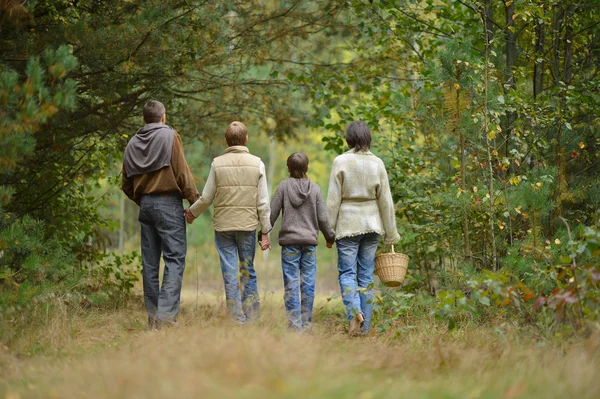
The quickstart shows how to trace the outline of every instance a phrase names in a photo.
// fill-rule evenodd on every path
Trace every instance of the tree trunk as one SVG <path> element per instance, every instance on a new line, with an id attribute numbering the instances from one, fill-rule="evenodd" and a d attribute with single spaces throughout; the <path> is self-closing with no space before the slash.
<path id="1" fill-rule="evenodd" d="M 561 35 L 562 25 L 564 17 L 564 13 L 563 9 L 562 4 L 558 4 L 554 7 L 555 13 L 552 26 L 553 42 L 553 55 L 551 64 L 554 77 L 556 85 L 561 80 L 562 76 L 560 72 L 561 44 Z"/>
<path id="2" fill-rule="evenodd" d="M 514 90 L 516 83 L 515 81 L 514 68 L 516 64 L 517 56 L 517 43 L 514 25 L 515 9 L 515 1 L 507 1 L 505 4 L 505 16 L 506 23 L 504 31 L 505 39 L 505 56 L 506 58 L 504 92 L 507 93 Z M 502 126 L 505 138 L 504 152 L 507 159 L 510 155 L 510 139 L 516 118 L 516 113 L 512 111 L 507 111 L 505 123 L 503 127 Z"/>
<path id="3" fill-rule="evenodd" d="M 495 200 L 493 162 L 492 153 L 492 147 L 493 143 L 490 139 L 489 132 L 488 97 L 489 75 L 489 55 L 490 37 L 486 28 L 484 37 L 485 41 L 485 47 L 484 88 L 484 105 L 483 109 L 484 115 L 484 127 L 483 132 L 485 136 L 487 150 L 487 154 L 489 170 L 489 181 L 488 188 L 490 197 L 489 200 L 489 229 L 492 253 L 492 265 L 493 271 L 497 271 L 498 266 L 497 257 L 497 251 L 495 237 L 495 225 L 494 204 Z M 481 16 L 484 22 L 484 26 L 487 26 L 487 16 L 485 13 Z"/>
<path id="4" fill-rule="evenodd" d="M 539 94 L 540 95 L 543 90 L 543 81 L 544 63 L 543 59 L 545 35 L 545 27 L 544 22 L 537 20 L 535 32 L 536 36 L 535 53 L 534 67 L 533 86 L 533 96 L 535 100 Z M 540 60 L 538 63 L 538 59 Z"/>
<path id="5" fill-rule="evenodd" d="M 466 176 L 466 161 L 465 157 L 466 145 L 466 138 L 462 132 L 458 131 L 457 127 L 460 120 L 460 94 L 459 89 L 456 89 L 456 112 L 458 121 L 456 122 L 454 127 L 455 133 L 459 135 L 460 141 L 460 150 L 461 154 L 460 158 L 461 188 L 464 195 L 467 193 Z M 471 252 L 469 234 L 469 224 L 466 204 L 463 204 L 462 209 L 463 244 L 464 258 L 467 260 L 471 258 Z"/>
<path id="6" fill-rule="evenodd" d="M 556 146 L 556 156 L 555 160 L 557 168 L 557 188 L 555 196 L 556 205 L 555 216 L 558 217 L 562 216 L 562 203 L 564 194 L 568 189 L 568 179 L 566 167 L 565 152 L 562 141 L 562 131 L 564 123 L 564 116 L 566 112 L 566 87 L 561 91 L 560 112 L 560 118 L 558 126 Z M 568 2 L 565 9 L 562 13 L 565 26 L 564 45 L 564 64 L 563 75 L 559 77 L 567 87 L 570 83 L 572 78 L 572 61 L 573 57 L 572 44 L 572 38 L 573 32 L 571 24 L 574 8 L 571 2 Z"/>

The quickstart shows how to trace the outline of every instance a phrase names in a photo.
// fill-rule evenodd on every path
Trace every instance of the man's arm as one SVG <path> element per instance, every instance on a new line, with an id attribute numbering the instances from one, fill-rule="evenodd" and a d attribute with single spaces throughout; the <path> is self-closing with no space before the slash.
<path id="1" fill-rule="evenodd" d="M 178 133 L 174 132 L 173 148 L 171 164 L 176 180 L 178 186 L 182 193 L 184 198 L 187 199 L 190 205 L 194 203 L 198 199 L 199 195 L 193 176 L 185 158 L 181 139 Z"/>
<path id="2" fill-rule="evenodd" d="M 267 234 L 271 231 L 272 227 L 270 220 L 270 214 L 269 195 L 266 176 L 265 167 L 264 163 L 261 160 L 260 165 L 260 176 L 258 181 L 258 185 L 257 208 L 259 220 L 261 228 L 261 233 Z"/>
<path id="3" fill-rule="evenodd" d="M 211 164 L 209 175 L 206 182 L 201 196 L 190 206 L 189 210 L 194 218 L 198 217 L 202 213 L 211 205 L 214 199 L 216 192 L 216 182 L 215 175 L 214 166 L 215 165 Z"/>
<path id="4" fill-rule="evenodd" d="M 122 171 L 122 183 L 121 188 L 122 190 L 128 198 L 135 202 L 139 205 L 139 201 L 135 199 L 134 194 L 133 179 L 128 178 L 126 172 L 124 165 L 123 164 Z"/>

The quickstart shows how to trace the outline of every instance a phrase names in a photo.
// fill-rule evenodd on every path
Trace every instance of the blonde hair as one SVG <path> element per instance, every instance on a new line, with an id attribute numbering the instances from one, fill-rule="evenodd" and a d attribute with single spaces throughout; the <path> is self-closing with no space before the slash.
<path id="1" fill-rule="evenodd" d="M 240 146 L 246 145 L 246 139 L 248 135 L 248 131 L 246 126 L 242 123 L 238 121 L 233 121 L 235 122 L 230 123 L 225 133 L 225 137 L 228 146 L 242 145 Z"/>

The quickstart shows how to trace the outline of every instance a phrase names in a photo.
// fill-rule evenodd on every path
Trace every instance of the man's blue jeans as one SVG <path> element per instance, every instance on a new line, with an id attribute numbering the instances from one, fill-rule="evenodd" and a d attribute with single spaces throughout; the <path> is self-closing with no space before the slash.
<path id="1" fill-rule="evenodd" d="M 227 306 L 233 317 L 237 322 L 242 323 L 260 317 L 260 306 L 256 274 L 254 268 L 254 262 L 256 243 L 256 231 L 235 231 L 221 232 L 215 231 L 215 243 L 219 255 L 225 290 Z M 240 284 L 237 276 L 239 268 L 242 291 L 240 296 Z"/>
<path id="2" fill-rule="evenodd" d="M 316 246 L 307 245 L 305 246 L 282 246 L 282 250 L 281 254 L 284 286 L 284 300 L 290 328 L 297 329 L 309 328 L 311 326 L 316 276 Z"/>
<path id="3" fill-rule="evenodd" d="M 375 257 L 380 237 L 378 233 L 369 233 L 352 237 L 348 237 L 336 240 L 336 245 L 338 253 L 338 262 L 339 280 L 343 302 L 346 307 L 348 321 L 359 313 L 363 313 L 364 323 L 361 332 L 366 333 L 370 330 L 373 308 L 372 300 L 373 296 L 373 289 L 367 289 L 373 282 L 373 277 Z"/>
<path id="4" fill-rule="evenodd" d="M 142 255 L 144 299 L 149 318 L 149 327 L 154 327 L 158 321 L 174 322 L 179 311 L 181 289 L 187 248 L 186 241 L 186 224 L 181 196 L 176 192 L 162 195 L 145 195 L 141 197 L 139 219 L 141 226 L 141 251 Z M 165 265 L 163 276 L 162 286 L 159 287 L 159 270 L 161 253 L 162 253 Z"/>

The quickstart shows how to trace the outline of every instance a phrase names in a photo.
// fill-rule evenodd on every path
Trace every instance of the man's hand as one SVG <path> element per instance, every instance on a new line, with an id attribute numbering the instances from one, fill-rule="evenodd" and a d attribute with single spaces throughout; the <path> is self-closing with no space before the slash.
<path id="1" fill-rule="evenodd" d="M 260 246 L 262 251 L 264 251 L 268 249 L 271 249 L 270 242 L 269 238 L 267 234 L 262 234 L 261 242 L 260 240 L 259 243 Z"/>
<path id="2" fill-rule="evenodd" d="M 192 224 L 194 222 L 195 218 L 191 212 L 189 208 L 188 208 L 184 210 L 184 214 L 186 221 L 188 224 Z"/>
<path id="3" fill-rule="evenodd" d="M 332 248 L 334 243 L 332 242 L 327 242 L 326 244 L 327 248 L 331 249 Z"/>

